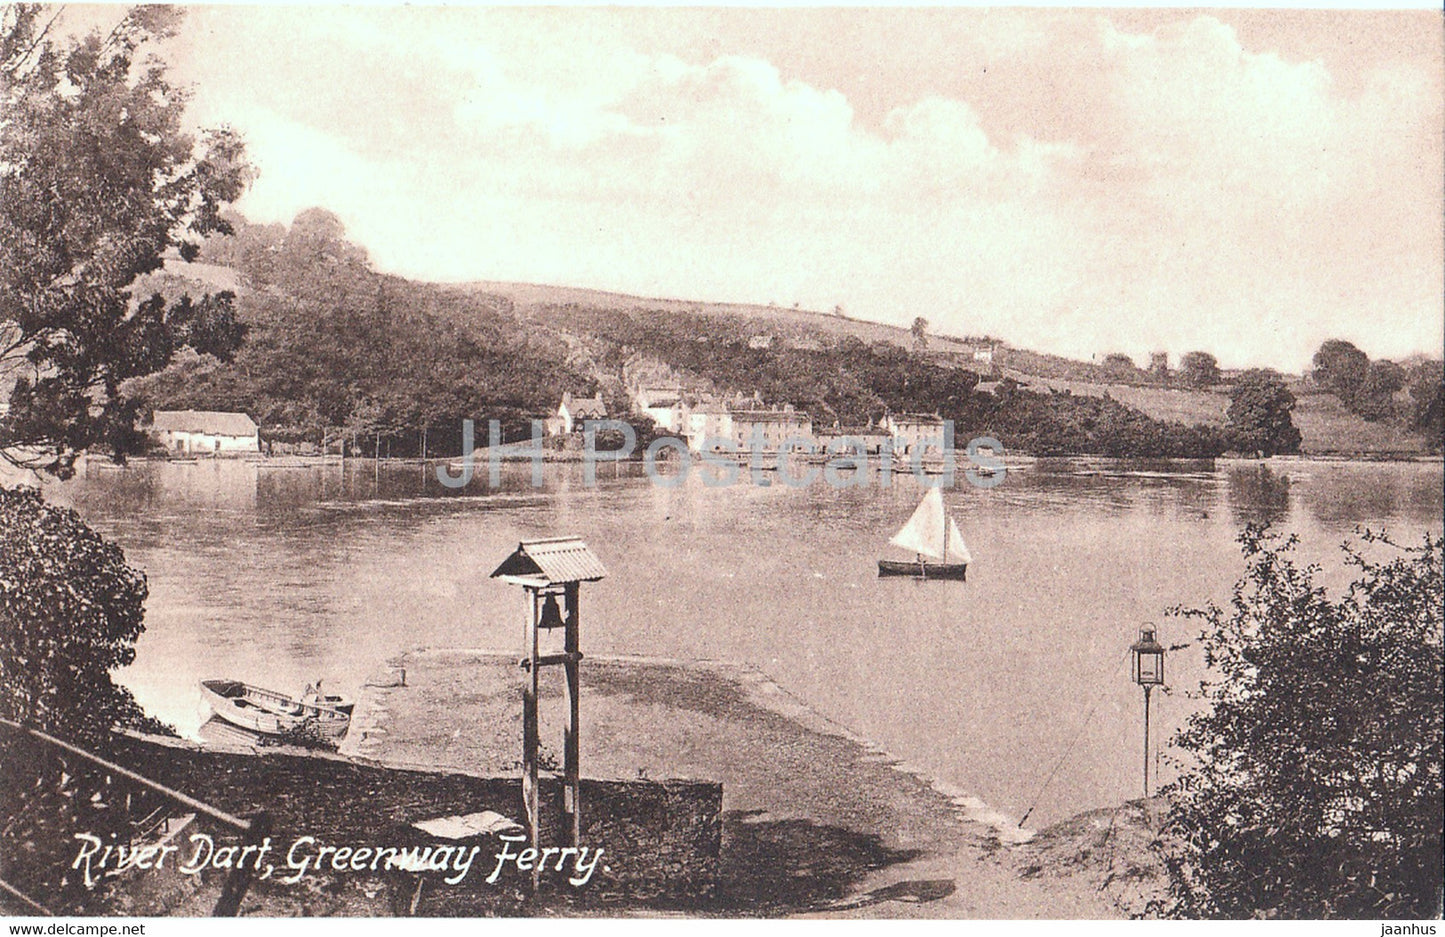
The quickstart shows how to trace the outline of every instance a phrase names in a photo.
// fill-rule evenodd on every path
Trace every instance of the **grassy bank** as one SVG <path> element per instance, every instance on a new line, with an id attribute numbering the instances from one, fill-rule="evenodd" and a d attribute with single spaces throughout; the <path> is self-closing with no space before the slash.
<path id="1" fill-rule="evenodd" d="M 1301 450 L 1306 455 L 1323 455 L 1381 457 L 1413 457 L 1428 452 L 1423 438 L 1387 423 L 1367 421 L 1346 409 L 1332 393 L 1299 393 L 1292 418 L 1302 437 Z M 1224 426 L 1229 402 L 1228 394 L 1213 391 L 1081 382 L 1014 374 L 1016 379 L 1035 387 L 1063 391 L 1078 395 L 1102 397 L 1107 395 L 1156 419 Z"/>

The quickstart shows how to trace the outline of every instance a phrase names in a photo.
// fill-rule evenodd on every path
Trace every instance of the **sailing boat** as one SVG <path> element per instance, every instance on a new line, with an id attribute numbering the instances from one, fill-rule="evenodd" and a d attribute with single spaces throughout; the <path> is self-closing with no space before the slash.
<path id="1" fill-rule="evenodd" d="M 966 580 L 966 570 L 971 556 L 954 519 L 946 513 L 940 487 L 931 487 L 908 521 L 889 542 L 915 553 L 917 558 L 913 562 L 879 559 L 879 576 L 911 576 L 921 579 L 945 579 Z M 930 562 L 925 557 L 939 561 Z"/>

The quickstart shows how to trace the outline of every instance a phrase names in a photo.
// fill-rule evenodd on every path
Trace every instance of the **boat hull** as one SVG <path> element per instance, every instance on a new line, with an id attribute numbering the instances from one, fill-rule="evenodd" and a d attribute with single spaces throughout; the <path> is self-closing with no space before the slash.
<path id="1" fill-rule="evenodd" d="M 349 728 L 353 704 L 339 697 L 326 697 L 316 703 L 298 700 L 281 693 L 230 680 L 205 680 L 201 682 L 202 694 L 215 715 L 227 723 L 262 735 L 279 736 L 305 729 L 312 729 L 324 739 L 341 739 Z"/>
<path id="2" fill-rule="evenodd" d="M 878 573 L 880 577 L 905 576 L 921 579 L 932 579 L 966 581 L 967 563 L 946 564 L 929 562 L 878 560 Z"/>

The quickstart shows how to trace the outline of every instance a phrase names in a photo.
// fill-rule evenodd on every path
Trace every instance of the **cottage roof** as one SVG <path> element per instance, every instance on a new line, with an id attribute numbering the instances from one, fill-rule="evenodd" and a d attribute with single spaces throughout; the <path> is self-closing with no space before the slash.
<path id="1" fill-rule="evenodd" d="M 257 435 L 258 425 L 245 413 L 234 412 L 189 410 L 173 411 L 156 410 L 153 415 L 152 429 L 156 431 L 187 432 L 221 436 L 245 437 Z"/>
<path id="2" fill-rule="evenodd" d="M 735 421 L 764 422 L 801 422 L 810 418 L 807 412 L 788 410 L 734 409 L 731 413 Z"/>
<path id="3" fill-rule="evenodd" d="M 935 414 L 906 413 L 892 414 L 890 418 L 895 425 L 904 424 L 938 425 L 942 425 L 943 421 L 941 417 Z"/>
<path id="4" fill-rule="evenodd" d="M 521 541 L 516 550 L 491 573 L 491 577 L 548 585 L 568 582 L 601 580 L 606 574 L 606 570 L 584 541 L 575 536 Z"/>
<path id="5" fill-rule="evenodd" d="M 575 397 L 569 393 L 564 395 L 562 403 L 574 417 L 600 417 L 606 415 L 606 409 L 600 394 L 593 398 L 581 397 Z"/>

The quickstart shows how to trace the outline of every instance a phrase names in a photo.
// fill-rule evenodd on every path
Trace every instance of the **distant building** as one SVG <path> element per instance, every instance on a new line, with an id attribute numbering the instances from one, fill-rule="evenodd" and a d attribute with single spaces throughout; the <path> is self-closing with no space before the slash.
<path id="1" fill-rule="evenodd" d="M 937 454 L 942 455 L 942 448 L 949 440 L 945 439 L 944 430 L 944 422 L 938 414 L 912 414 L 904 413 L 886 415 L 883 425 L 891 437 L 893 452 L 904 455 L 910 455 L 921 446 L 932 448 Z"/>
<path id="2" fill-rule="evenodd" d="M 773 346 L 774 336 L 770 334 L 763 334 L 761 335 L 755 335 L 749 338 L 748 347 L 755 350 L 769 349 Z"/>
<path id="3" fill-rule="evenodd" d="M 687 407 L 680 430 L 686 437 L 689 448 L 695 451 L 703 451 L 704 446 L 713 451 L 724 449 L 733 436 L 733 425 L 730 410 L 721 404 L 708 401 Z"/>
<path id="4" fill-rule="evenodd" d="M 739 450 L 749 448 L 757 441 L 763 451 L 778 451 L 788 439 L 800 439 L 809 442 L 813 441 L 811 417 L 807 413 L 794 410 L 790 405 L 782 409 L 734 409 L 730 413 L 734 441 Z"/>
<path id="5" fill-rule="evenodd" d="M 854 447 L 854 452 L 858 454 L 871 455 L 880 453 L 886 445 L 891 445 L 891 435 L 884 429 L 874 426 L 857 426 L 820 430 L 817 434 L 817 445 L 820 451 L 826 452 L 835 445 L 842 446 L 846 443 Z"/>
<path id="6" fill-rule="evenodd" d="M 1160 377 L 1167 377 L 1169 372 L 1168 357 L 1168 352 L 1152 352 L 1150 355 L 1150 363 L 1148 367 L 1148 372 L 1152 375 Z"/>
<path id="7" fill-rule="evenodd" d="M 557 416 L 561 433 L 570 434 L 581 428 L 576 425 L 580 421 L 591 419 L 606 419 L 607 411 L 600 392 L 593 397 L 574 397 L 569 391 L 564 394 L 558 409 Z"/>
<path id="8" fill-rule="evenodd" d="M 184 410 L 180 411 L 154 411 L 150 434 L 170 453 L 177 455 L 240 455 L 260 452 L 258 425 L 246 413 Z"/>
<path id="9" fill-rule="evenodd" d="M 940 359 L 967 366 L 976 366 L 981 365 L 987 368 L 992 368 L 995 363 L 997 347 L 997 343 L 976 342 L 964 341 L 959 343 L 963 347 L 937 351 L 931 355 L 936 359 Z"/>
<path id="10" fill-rule="evenodd" d="M 649 418 L 660 429 L 669 433 L 678 433 L 682 431 L 682 424 L 686 409 L 680 388 L 643 387 L 636 392 L 633 399 L 634 405 L 639 413 Z"/>
<path id="11" fill-rule="evenodd" d="M 682 390 L 679 386 L 644 385 L 637 388 L 633 394 L 633 401 L 640 411 L 656 406 L 665 406 L 678 401 L 682 398 Z"/>

